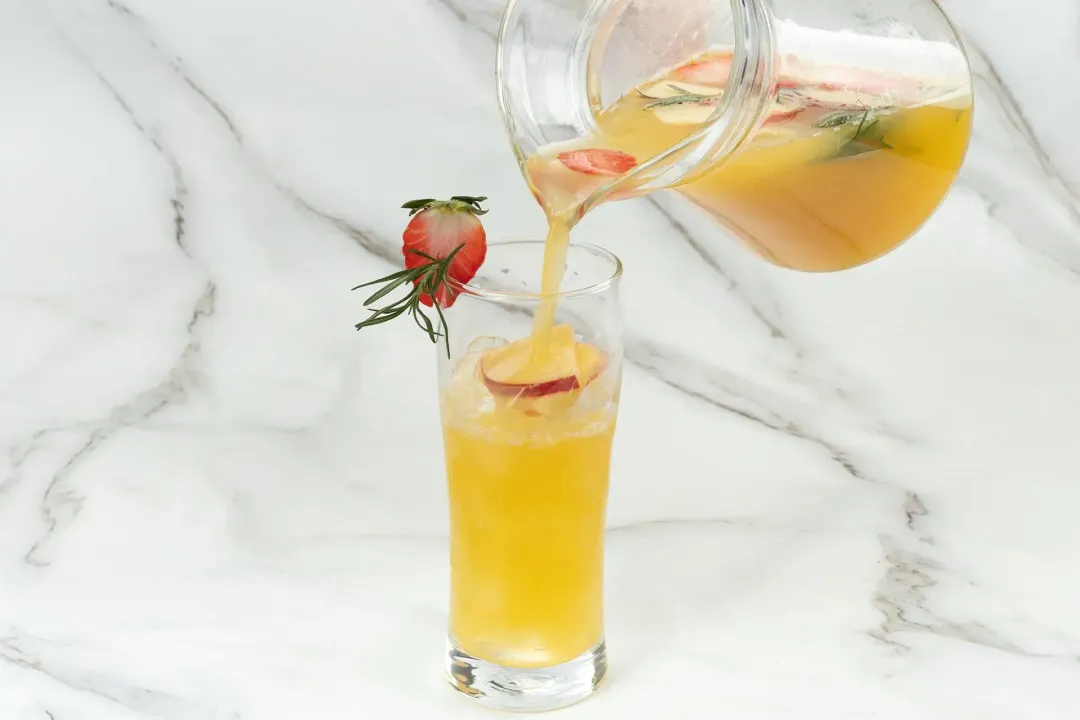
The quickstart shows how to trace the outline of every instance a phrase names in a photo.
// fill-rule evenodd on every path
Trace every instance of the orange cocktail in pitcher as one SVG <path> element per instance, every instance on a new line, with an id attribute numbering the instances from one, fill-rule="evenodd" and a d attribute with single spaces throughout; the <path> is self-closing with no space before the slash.
<path id="1" fill-rule="evenodd" d="M 971 130 L 973 100 L 969 89 L 962 81 L 911 77 L 895 77 L 869 71 L 802 65 L 797 58 L 789 58 L 759 125 L 731 155 L 692 174 L 671 186 L 711 215 L 754 252 L 773 263 L 799 270 L 820 271 L 848 269 L 879 257 L 909 238 L 940 204 L 960 169 Z M 597 115 L 594 132 L 580 140 L 541 148 L 524 162 L 526 175 L 548 213 L 558 239 L 579 219 L 581 207 L 602 187 L 703 129 L 711 121 L 726 85 L 732 58 L 732 51 L 714 50 L 695 57 L 634 89 Z M 627 178 L 623 196 L 634 193 L 632 178 Z"/>
<path id="2" fill-rule="evenodd" d="M 760 127 L 744 148 L 727 160 L 678 185 L 676 189 L 714 217 L 746 245 L 775 264 L 801 270 L 841 270 L 876 259 L 909 238 L 939 205 L 958 173 L 967 148 L 972 118 L 972 95 L 961 85 L 907 77 L 887 77 L 876 73 L 822 68 L 799 68 L 797 59 L 790 59 L 780 80 L 783 85 Z M 600 115 L 598 136 L 604 145 L 648 158 L 679 141 L 706 119 L 721 88 L 731 53 L 713 52 L 696 59 L 628 96 Z"/>

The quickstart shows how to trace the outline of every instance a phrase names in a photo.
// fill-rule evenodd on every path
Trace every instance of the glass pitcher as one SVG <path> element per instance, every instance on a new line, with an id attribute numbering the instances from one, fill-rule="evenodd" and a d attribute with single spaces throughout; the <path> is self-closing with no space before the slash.
<path id="1" fill-rule="evenodd" d="M 966 152 L 974 110 L 970 69 L 957 33 L 935 0 L 508 0 L 499 34 L 497 63 L 500 106 L 526 179 L 551 220 L 570 227 L 598 203 L 674 188 L 719 221 L 732 234 L 765 259 L 782 266 L 813 272 L 850 268 L 883 255 L 911 236 L 936 209 L 952 184 Z"/>

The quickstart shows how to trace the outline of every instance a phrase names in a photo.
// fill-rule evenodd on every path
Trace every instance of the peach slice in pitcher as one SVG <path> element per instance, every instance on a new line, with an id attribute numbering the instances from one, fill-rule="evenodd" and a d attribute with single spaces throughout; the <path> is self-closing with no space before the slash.
<path id="1" fill-rule="evenodd" d="M 546 352 L 536 354 L 533 337 L 527 337 L 486 353 L 480 360 L 480 373 L 486 387 L 500 405 L 507 405 L 531 415 L 549 415 L 569 409 L 576 401 L 581 389 L 597 378 L 607 366 L 607 355 L 594 345 L 577 341 L 570 325 L 555 325 L 550 332 Z"/>
<path id="2" fill-rule="evenodd" d="M 645 106 L 651 110 L 660 121 L 670 125 L 699 125 L 707 122 L 714 112 L 723 89 L 686 82 L 665 81 L 648 86 L 639 91 L 641 96 L 652 101 Z"/>

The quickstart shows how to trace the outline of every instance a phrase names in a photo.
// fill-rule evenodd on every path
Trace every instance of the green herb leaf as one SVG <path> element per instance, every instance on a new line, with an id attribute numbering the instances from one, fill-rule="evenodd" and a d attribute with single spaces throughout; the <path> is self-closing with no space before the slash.
<path id="1" fill-rule="evenodd" d="M 372 316 L 356 325 L 357 330 L 389 321 L 403 314 L 409 308 L 406 306 L 378 309 L 371 310 Z"/>
<path id="2" fill-rule="evenodd" d="M 440 323 L 440 327 L 446 330 L 447 326 L 442 310 L 438 302 L 434 302 L 433 305 L 435 307 Z M 448 332 L 444 332 L 443 335 L 447 357 L 450 357 L 449 337 Z"/>
<path id="3" fill-rule="evenodd" d="M 858 112 L 843 111 L 830 114 L 825 117 L 815 124 L 816 127 L 821 129 L 839 127 L 848 124 L 853 123 L 863 117 L 866 113 Z"/>
<path id="4" fill-rule="evenodd" d="M 412 317 L 415 324 L 436 344 L 442 337 L 446 346 L 447 357 L 450 357 L 449 334 L 445 318 L 436 295 L 438 291 L 448 279 L 449 267 L 457 253 L 463 248 L 464 243 L 453 250 L 447 257 L 438 259 L 420 251 L 410 251 L 429 261 L 415 268 L 407 268 L 374 281 L 355 286 L 353 290 L 379 284 L 385 285 L 364 301 L 365 307 L 382 299 L 400 287 L 411 282 L 413 286 L 405 296 L 381 308 L 368 308 L 372 315 L 354 326 L 357 330 L 385 323 L 407 313 Z M 429 295 L 438 317 L 437 326 L 424 311 L 421 299 L 422 295 Z"/>
<path id="5" fill-rule="evenodd" d="M 881 121 L 882 116 L 875 113 L 873 109 L 868 108 L 860 111 L 849 111 L 834 113 L 824 118 L 815 125 L 819 128 L 838 128 L 847 125 L 855 125 L 854 133 L 836 152 L 821 161 L 830 161 L 859 155 L 875 151 L 893 149 L 884 139 L 886 129 Z"/>
<path id="6" fill-rule="evenodd" d="M 364 305 L 368 306 L 379 300 L 397 288 L 404 284 L 413 280 L 425 271 L 421 268 L 417 268 L 395 279 L 387 284 L 364 301 Z"/>
<path id="7" fill-rule="evenodd" d="M 857 140 L 851 140 L 846 143 L 833 155 L 828 159 L 832 160 L 855 156 L 874 151 L 892 149 L 892 146 L 883 141 L 872 139 L 861 139 Z"/>
<path id="8" fill-rule="evenodd" d="M 411 200 L 401 206 L 406 209 L 409 211 L 409 217 L 412 217 L 418 213 L 425 207 L 436 201 L 434 198 L 422 198 L 419 200 Z"/>
<path id="9" fill-rule="evenodd" d="M 714 103 L 719 100 L 720 95 L 708 95 L 693 93 L 685 90 L 674 84 L 668 84 L 668 86 L 679 94 L 668 98 L 657 99 L 645 106 L 648 109 L 684 104 L 709 104 Z M 642 93 L 638 92 L 644 97 L 650 97 Z"/>
<path id="10" fill-rule="evenodd" d="M 361 288 L 370 286 L 393 280 L 403 275 L 409 274 L 415 271 L 415 269 L 405 269 L 386 276 L 366 283 L 364 283 L 356 286 L 350 289 L 354 291 Z"/>
<path id="11" fill-rule="evenodd" d="M 464 203 L 469 206 L 469 210 L 474 214 L 479 215 L 485 215 L 488 211 L 482 208 L 480 203 L 487 200 L 487 196 L 452 196 L 450 200 Z"/>
<path id="12" fill-rule="evenodd" d="M 428 260 L 432 262 L 437 262 L 437 259 L 430 255 L 421 251 L 413 249 L 410 249 L 409 252 L 416 255 Z"/>

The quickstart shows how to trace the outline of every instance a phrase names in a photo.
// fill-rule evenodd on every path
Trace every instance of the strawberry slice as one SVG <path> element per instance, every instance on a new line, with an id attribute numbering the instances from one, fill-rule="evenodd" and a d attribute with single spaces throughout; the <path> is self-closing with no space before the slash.
<path id="1" fill-rule="evenodd" d="M 791 95 L 780 94 L 776 99 L 771 107 L 767 116 L 763 123 L 767 125 L 785 122 L 797 116 L 806 109 L 806 105 L 797 98 Z"/>
<path id="2" fill-rule="evenodd" d="M 616 150 L 591 148 L 560 152 L 558 158 L 568 169 L 588 175 L 618 176 L 634 168 L 638 164 L 636 158 L 629 154 Z"/>
<path id="3" fill-rule="evenodd" d="M 676 69 L 674 73 L 677 79 L 698 84 L 719 87 L 724 87 L 728 80 L 733 58 L 733 52 L 718 52 L 709 54 L 699 59 L 683 65 Z"/>
<path id="4" fill-rule="evenodd" d="M 487 212 L 480 205 L 486 197 L 455 196 L 446 201 L 423 199 L 405 203 L 402 207 L 410 210 L 411 219 L 403 234 L 403 252 L 406 268 L 411 270 L 453 256 L 447 266 L 445 277 L 457 283 L 468 283 L 474 276 L 486 257 L 486 234 L 478 216 Z M 440 282 L 435 292 L 435 299 L 443 309 L 452 306 L 459 292 L 445 282 Z M 420 294 L 420 302 L 429 307 L 434 303 L 431 293 Z M 418 288 L 426 279 L 421 277 L 412 281 Z"/>
<path id="5" fill-rule="evenodd" d="M 785 76 L 793 80 L 801 94 L 814 97 L 823 105 L 849 105 L 842 94 L 865 96 L 858 104 L 894 104 L 910 97 L 919 91 L 919 81 L 912 78 L 868 69 L 802 64 L 785 68 Z"/>
<path id="6" fill-rule="evenodd" d="M 868 70 L 847 68 L 829 68 L 822 75 L 816 85 L 822 89 L 836 91 L 851 91 L 876 95 L 888 92 L 894 84 L 889 76 L 883 73 Z"/>
<path id="7" fill-rule="evenodd" d="M 722 51 L 708 54 L 701 59 L 686 64 L 676 69 L 674 75 L 681 80 L 721 88 L 725 87 L 729 79 L 733 58 L 733 51 Z M 782 70 L 774 84 L 774 89 L 792 89 L 802 84 L 799 78 L 789 76 Z M 783 58 L 783 63 L 789 64 L 798 62 L 798 58 L 793 55 L 788 55 Z"/>

